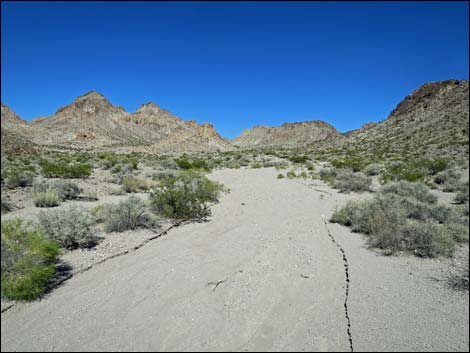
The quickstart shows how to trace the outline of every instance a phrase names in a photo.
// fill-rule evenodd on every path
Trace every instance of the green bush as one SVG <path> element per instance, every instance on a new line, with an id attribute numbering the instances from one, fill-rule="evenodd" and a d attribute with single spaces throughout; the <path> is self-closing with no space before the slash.
<path id="1" fill-rule="evenodd" d="M 86 248 L 95 244 L 95 238 L 92 230 L 95 220 L 89 211 L 83 208 L 71 206 L 69 208 L 62 210 L 41 211 L 38 216 L 39 225 L 48 238 L 56 242 L 65 249 Z"/>
<path id="2" fill-rule="evenodd" d="M 32 225 L 23 223 L 19 220 L 8 220 L 1 223 L 1 292 L 2 298 L 17 300 L 31 300 L 35 299 L 45 292 L 48 284 L 55 275 L 56 271 L 55 264 L 60 253 L 59 246 L 55 243 L 46 239 L 43 233 L 33 227 Z"/>
<path id="3" fill-rule="evenodd" d="M 115 205 L 109 204 L 105 205 L 102 210 L 97 210 L 97 212 L 102 212 L 100 218 L 105 219 L 104 227 L 106 232 L 122 232 L 128 230 L 135 230 L 139 228 L 154 228 L 158 227 L 158 218 L 146 211 L 145 204 L 141 199 L 135 196 L 130 196 L 125 200 Z"/>
<path id="4" fill-rule="evenodd" d="M 345 158 L 343 159 L 335 159 L 331 161 L 331 165 L 336 168 L 341 169 L 350 169 L 354 172 L 356 172 L 360 171 L 364 168 L 365 164 L 365 161 L 361 159 L 357 158 Z"/>
<path id="5" fill-rule="evenodd" d="M 60 203 L 60 197 L 57 191 L 55 190 L 48 190 L 43 192 L 41 191 L 37 192 L 33 192 L 32 197 L 33 195 L 33 200 L 36 207 L 54 207 L 59 205 Z"/>
<path id="6" fill-rule="evenodd" d="M 252 168 L 256 169 L 258 168 L 262 168 L 263 166 L 264 165 L 258 162 L 256 162 L 252 164 L 251 167 Z"/>
<path id="7" fill-rule="evenodd" d="M 306 156 L 302 156 L 294 155 L 296 156 L 291 156 L 288 158 L 291 162 L 296 163 L 305 163 L 310 159 Z"/>
<path id="8" fill-rule="evenodd" d="M 152 209 L 157 212 L 167 217 L 184 220 L 191 219 L 199 219 L 210 215 L 210 211 L 207 206 L 207 203 L 216 201 L 222 189 L 221 185 L 208 179 L 204 176 L 194 172 L 184 172 L 177 176 L 171 176 L 166 179 L 162 180 L 159 186 L 154 188 L 149 198 Z"/>
<path id="9" fill-rule="evenodd" d="M 277 179 L 282 179 L 286 177 L 282 174 L 278 174 L 277 177 Z"/>
<path id="10" fill-rule="evenodd" d="M 93 168 L 91 164 L 81 163 L 69 164 L 63 161 L 52 161 L 44 159 L 40 163 L 42 169 L 42 173 L 45 177 L 52 178 L 50 177 L 67 178 L 86 178 L 90 176 Z"/>
<path id="11" fill-rule="evenodd" d="M 358 172 L 354 173 L 350 171 L 346 171 L 339 174 L 334 182 L 334 187 L 338 189 L 342 192 L 347 192 L 354 191 L 352 192 L 370 191 L 371 179 L 363 174 Z"/>
<path id="12" fill-rule="evenodd" d="M 289 179 L 293 179 L 297 177 L 297 176 L 295 172 L 296 171 L 289 170 L 291 171 L 288 171 L 286 175 Z"/>

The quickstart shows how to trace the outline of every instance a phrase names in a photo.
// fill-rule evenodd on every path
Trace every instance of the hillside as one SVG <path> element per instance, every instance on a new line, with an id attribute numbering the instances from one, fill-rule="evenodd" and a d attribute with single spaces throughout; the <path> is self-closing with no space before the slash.
<path id="1" fill-rule="evenodd" d="M 325 150 L 330 154 L 349 155 L 360 155 L 379 159 L 383 158 L 432 157 L 445 157 L 461 159 L 468 159 L 469 147 L 469 85 L 467 80 L 448 80 L 439 82 L 427 83 L 414 91 L 398 104 L 386 120 L 376 124 L 366 124 L 362 128 L 347 133 L 345 139 L 332 141 Z"/>

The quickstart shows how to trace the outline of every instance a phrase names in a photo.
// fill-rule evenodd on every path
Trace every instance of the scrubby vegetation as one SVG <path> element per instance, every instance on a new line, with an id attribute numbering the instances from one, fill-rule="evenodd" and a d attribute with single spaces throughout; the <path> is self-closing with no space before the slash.
<path id="1" fill-rule="evenodd" d="M 385 250 L 390 253 L 401 251 L 409 251 L 419 256 L 431 257 L 440 256 L 452 256 L 456 242 L 468 241 L 468 219 L 457 213 L 454 209 L 444 205 L 438 205 L 435 197 L 424 184 L 403 182 L 387 185 L 371 201 L 352 201 L 332 215 L 331 221 L 350 226 L 354 232 L 360 232 L 366 234 L 370 245 Z"/>
<path id="2" fill-rule="evenodd" d="M 59 193 L 55 190 L 48 190 L 44 191 L 41 191 L 33 192 L 32 197 L 33 195 L 33 199 L 35 206 L 40 207 L 54 207 L 59 205 L 60 203 L 60 198 Z"/>
<path id="3" fill-rule="evenodd" d="M 104 220 L 104 227 L 106 232 L 122 232 L 128 230 L 134 230 L 140 228 L 154 228 L 158 227 L 158 218 L 154 215 L 150 214 L 146 209 L 145 203 L 139 198 L 135 196 L 129 196 L 127 199 L 115 205 L 108 204 L 94 211 L 98 214 L 100 218 Z"/>
<path id="4" fill-rule="evenodd" d="M 61 246 L 66 249 L 85 248 L 94 245 L 95 239 L 92 228 L 95 222 L 94 218 L 89 211 L 83 208 L 74 206 L 71 206 L 65 209 L 59 210 L 41 211 L 38 216 L 38 221 L 41 228 L 48 238 L 56 242 Z"/>
<path id="5" fill-rule="evenodd" d="M 45 177 L 52 178 L 56 177 L 59 178 L 86 178 L 90 176 L 93 168 L 91 164 L 83 163 L 75 163 L 71 164 L 61 160 L 56 160 L 52 161 L 47 159 L 43 159 L 39 162 L 42 169 L 42 173 Z"/>
<path id="6" fill-rule="evenodd" d="M 70 181 L 58 180 L 55 181 L 43 180 L 33 182 L 33 193 L 45 193 L 49 191 L 55 191 L 59 197 L 61 201 L 76 199 L 81 192 L 81 190 L 78 185 Z"/>
<path id="7" fill-rule="evenodd" d="M 347 192 L 354 191 L 352 192 L 370 191 L 371 179 L 361 173 L 354 173 L 350 171 L 344 171 L 339 173 L 333 183 L 334 188 L 338 189 L 342 192 Z"/>
<path id="8" fill-rule="evenodd" d="M 47 239 L 42 232 L 30 224 L 24 223 L 19 220 L 11 220 L 9 221 L 2 221 L 1 228 L 1 294 L 3 298 L 18 300 L 32 300 L 40 296 L 46 289 L 49 282 L 54 276 L 56 272 L 55 264 L 60 253 L 59 246 L 54 242 Z"/>
<path id="9" fill-rule="evenodd" d="M 161 180 L 159 185 L 152 190 L 149 200 L 153 210 L 167 217 L 183 220 L 194 219 L 200 219 L 210 215 L 210 211 L 208 207 L 208 203 L 217 201 L 219 194 L 222 189 L 221 185 L 208 179 L 204 176 L 195 172 L 185 172 L 175 176 L 171 175 Z"/>

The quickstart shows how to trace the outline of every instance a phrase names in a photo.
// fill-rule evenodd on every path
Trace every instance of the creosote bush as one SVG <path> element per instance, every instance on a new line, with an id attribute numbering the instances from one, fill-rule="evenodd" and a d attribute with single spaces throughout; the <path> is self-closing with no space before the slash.
<path id="1" fill-rule="evenodd" d="M 56 242 L 62 247 L 66 249 L 85 248 L 89 247 L 95 244 L 95 239 L 92 228 L 95 222 L 94 218 L 90 212 L 82 207 L 71 206 L 63 210 L 59 210 L 41 211 L 38 216 L 38 221 L 40 226 L 48 238 Z"/>
<path id="2" fill-rule="evenodd" d="M 78 163 L 70 164 L 65 162 L 61 160 L 53 161 L 45 159 L 40 160 L 40 165 L 42 169 L 42 173 L 45 177 L 52 178 L 56 177 L 61 178 L 86 178 L 91 175 L 93 167 L 92 165 L 85 163 Z"/>
<path id="3" fill-rule="evenodd" d="M 211 181 L 204 176 L 195 172 L 188 171 L 176 176 L 171 176 L 161 181 L 159 186 L 154 187 L 149 198 L 151 207 L 154 211 L 163 215 L 166 217 L 183 220 L 204 218 L 210 215 L 210 211 L 206 203 L 216 202 L 222 188 L 219 183 Z"/>
<path id="4" fill-rule="evenodd" d="M 139 192 L 146 191 L 149 189 L 149 183 L 147 180 L 129 177 L 127 177 L 122 180 L 121 185 L 122 183 L 122 189 L 127 193 L 135 193 Z"/>
<path id="5" fill-rule="evenodd" d="M 106 232 L 122 232 L 128 230 L 135 230 L 141 228 L 158 228 L 158 218 L 147 211 L 144 201 L 137 197 L 132 195 L 125 200 L 117 204 L 107 204 L 95 211 L 104 222 L 104 227 Z"/>
<path id="6" fill-rule="evenodd" d="M 1 297 L 14 300 L 33 300 L 40 296 L 45 290 L 49 282 L 55 275 L 56 271 L 55 264 L 60 253 L 59 247 L 55 242 L 48 240 L 40 230 L 30 224 L 24 223 L 18 219 L 3 221 L 1 225 Z"/>

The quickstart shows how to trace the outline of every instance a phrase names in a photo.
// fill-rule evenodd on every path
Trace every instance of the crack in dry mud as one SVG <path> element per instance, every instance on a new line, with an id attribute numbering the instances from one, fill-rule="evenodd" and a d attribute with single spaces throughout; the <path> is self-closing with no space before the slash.
<path id="1" fill-rule="evenodd" d="M 351 323 L 349 315 L 348 304 L 347 305 L 349 294 L 349 285 L 350 281 L 349 276 L 349 266 L 345 251 L 344 250 L 331 233 L 328 227 L 328 223 L 323 215 L 322 218 L 328 235 L 332 241 L 335 246 L 339 249 L 342 254 L 344 264 L 346 281 L 345 296 L 344 306 L 345 310 L 345 315 L 347 322 L 347 333 L 350 347 L 350 351 L 353 352 L 353 344 L 351 330 Z"/>

